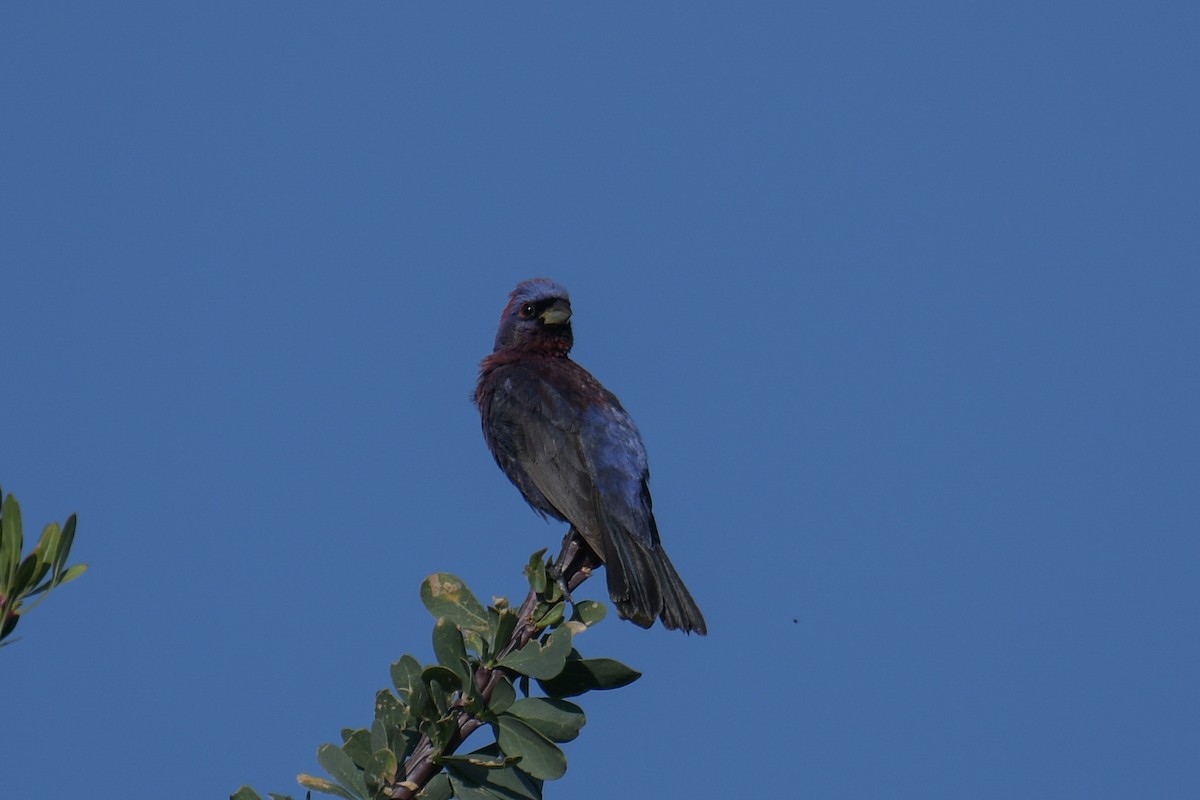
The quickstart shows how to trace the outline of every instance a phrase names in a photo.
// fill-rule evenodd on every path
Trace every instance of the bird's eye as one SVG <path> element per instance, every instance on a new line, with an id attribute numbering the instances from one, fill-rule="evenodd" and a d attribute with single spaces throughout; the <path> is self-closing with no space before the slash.
<path id="1" fill-rule="evenodd" d="M 524 303 L 519 310 L 519 314 L 522 319 L 530 319 L 534 317 L 536 309 L 533 303 Z"/>

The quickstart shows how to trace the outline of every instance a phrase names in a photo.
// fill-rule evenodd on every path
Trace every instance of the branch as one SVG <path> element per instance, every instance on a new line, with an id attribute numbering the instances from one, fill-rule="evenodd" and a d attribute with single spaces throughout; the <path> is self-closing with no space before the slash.
<path id="1" fill-rule="evenodd" d="M 443 768 L 433 760 L 437 755 L 452 755 L 468 736 L 487 723 L 463 709 L 458 712 L 456 729 L 448 744 L 439 753 L 428 736 L 423 736 L 403 766 L 403 778 L 392 787 L 388 796 L 397 800 L 412 800 Z M 572 528 L 566 539 L 553 571 L 560 585 L 565 587 L 567 596 L 592 575 L 593 568 L 600 563 Z M 539 595 L 532 587 L 519 610 L 517 626 L 510 641 L 497 656 L 496 661 L 526 646 L 540 631 L 533 615 L 539 604 Z M 512 670 L 497 666 L 493 668 L 481 667 L 475 671 L 474 681 L 485 701 L 489 703 L 497 683 L 504 676 L 515 684 L 519 675 Z"/>

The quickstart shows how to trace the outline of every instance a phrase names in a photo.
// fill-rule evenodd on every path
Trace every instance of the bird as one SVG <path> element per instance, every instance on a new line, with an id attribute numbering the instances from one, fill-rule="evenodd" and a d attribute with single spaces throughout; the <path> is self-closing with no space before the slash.
<path id="1" fill-rule="evenodd" d="M 534 278 L 519 283 L 509 296 L 500 319 L 492 353 L 483 358 L 473 400 L 479 410 L 485 441 L 498 466 L 538 514 L 571 524 L 564 540 L 564 555 L 573 536 L 605 567 L 608 591 L 620 617 L 647 629 L 660 619 L 665 628 L 707 634 L 705 619 L 663 548 L 652 508 L 647 454 L 638 429 L 615 395 L 569 356 L 573 344 L 572 313 L 568 291 L 548 278 Z"/>

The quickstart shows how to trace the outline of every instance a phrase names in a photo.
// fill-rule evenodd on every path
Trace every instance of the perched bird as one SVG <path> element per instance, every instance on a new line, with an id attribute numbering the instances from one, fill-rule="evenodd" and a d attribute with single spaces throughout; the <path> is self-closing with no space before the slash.
<path id="1" fill-rule="evenodd" d="M 646 452 L 636 426 L 615 396 L 568 356 L 573 343 L 570 302 L 566 290 L 549 279 L 524 280 L 514 289 L 502 314 L 492 354 L 483 359 L 474 400 L 480 411 L 485 440 L 500 468 L 539 514 L 571 523 L 567 541 L 576 534 L 606 567 L 608 590 L 620 616 L 648 629 L 658 617 L 666 628 L 706 634 L 705 620 L 663 549 L 653 514 Z"/>

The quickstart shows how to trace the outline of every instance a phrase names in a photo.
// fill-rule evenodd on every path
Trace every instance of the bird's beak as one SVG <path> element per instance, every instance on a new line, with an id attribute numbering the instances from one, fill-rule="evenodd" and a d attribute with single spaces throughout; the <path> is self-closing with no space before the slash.
<path id="1" fill-rule="evenodd" d="M 570 319 L 572 313 L 569 304 L 563 300 L 556 300 L 551 306 L 541 313 L 540 317 L 543 323 L 549 325 L 557 325 L 565 323 Z"/>

